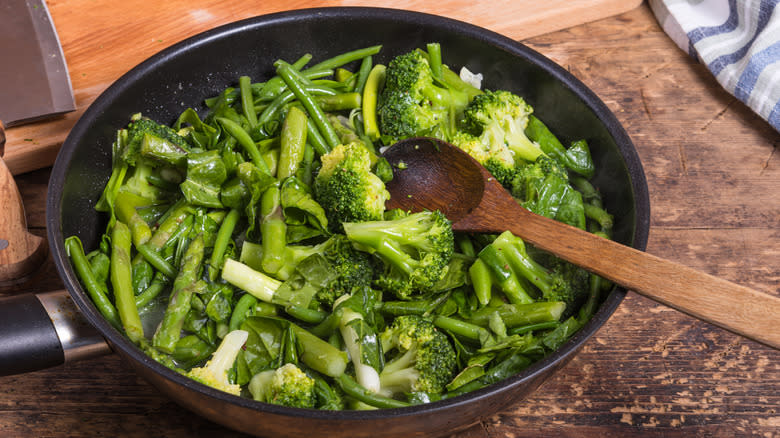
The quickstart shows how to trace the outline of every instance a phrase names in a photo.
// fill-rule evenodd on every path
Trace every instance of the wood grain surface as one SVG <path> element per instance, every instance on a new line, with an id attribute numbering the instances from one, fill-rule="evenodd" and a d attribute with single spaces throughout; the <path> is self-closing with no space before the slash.
<path id="1" fill-rule="evenodd" d="M 374 6 L 433 13 L 482 26 L 516 39 L 525 38 L 610 16 L 636 8 L 643 0 L 547 0 L 541 3 L 535 0 L 492 0 L 488 3 L 468 0 L 452 0 L 445 2 L 426 2 L 418 0 L 399 0 L 392 2 L 380 0 L 266 0 L 249 5 L 241 0 L 169 0 L 153 6 L 146 0 L 107 1 L 103 0 L 48 0 L 47 4 L 58 32 L 72 82 L 77 110 L 53 120 L 9 129 L 6 162 L 13 175 L 53 165 L 57 153 L 67 134 L 91 102 L 116 79 L 149 56 L 185 38 L 217 26 L 249 17 L 288 10 L 332 6 Z"/>
<path id="2" fill-rule="evenodd" d="M 620 15 L 522 41 L 571 71 L 598 94 L 623 124 L 638 149 L 648 179 L 652 209 L 648 252 L 766 293 L 780 296 L 780 156 L 777 152 L 780 135 L 718 85 L 704 67 L 682 53 L 660 29 L 647 5 Z M 461 433 L 456 438 L 629 436 L 636 437 L 771 437 L 780 435 L 780 353 L 630 293 L 609 321 L 570 363 L 527 399 Z M 164 397 L 113 355 L 88 362 L 74 363 L 30 374 L 0 378 L 0 437 L 90 437 L 94 436 L 235 437 L 241 436 L 189 413 Z M 17 176 L 32 232 L 45 235 L 45 198 L 49 169 Z M 0 293 L 41 292 L 63 287 L 50 261 L 30 283 Z M 87 29 L 79 44 L 96 53 L 94 63 L 117 56 L 96 42 L 95 35 Z M 166 36 L 162 30 L 137 43 L 148 53 Z M 116 15 L 112 32 L 121 32 L 123 17 Z M 82 13 L 99 15 L 99 11 L 78 11 Z M 91 69 L 90 74 L 100 75 L 100 69 Z"/>

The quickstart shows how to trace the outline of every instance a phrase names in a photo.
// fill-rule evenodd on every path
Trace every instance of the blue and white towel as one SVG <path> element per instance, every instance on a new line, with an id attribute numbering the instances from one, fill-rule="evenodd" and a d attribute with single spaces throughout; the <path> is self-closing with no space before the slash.
<path id="1" fill-rule="evenodd" d="M 776 130 L 780 131 L 780 62 L 780 12 L 777 7 L 780 0 L 649 0 L 649 4 L 665 32 L 687 53 L 707 66 L 716 79 L 724 88 L 770 123 Z"/>

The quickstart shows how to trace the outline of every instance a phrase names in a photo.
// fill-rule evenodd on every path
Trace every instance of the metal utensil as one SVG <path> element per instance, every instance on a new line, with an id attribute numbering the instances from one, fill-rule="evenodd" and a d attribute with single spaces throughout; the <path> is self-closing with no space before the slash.
<path id="1" fill-rule="evenodd" d="M 32 2 L 24 0 L 4 0 L 0 5 L 0 28 L 4 34 L 0 41 L 0 57 L 3 67 L 0 71 L 0 157 L 4 154 L 6 128 L 75 110 L 75 104 L 67 68 L 59 41 L 45 2 Z M 45 259 L 47 253 L 44 239 L 27 232 L 24 210 L 18 189 L 8 168 L 0 158 L 0 203 L 4 210 L 0 216 L 0 284 L 20 281 L 33 272 Z"/>

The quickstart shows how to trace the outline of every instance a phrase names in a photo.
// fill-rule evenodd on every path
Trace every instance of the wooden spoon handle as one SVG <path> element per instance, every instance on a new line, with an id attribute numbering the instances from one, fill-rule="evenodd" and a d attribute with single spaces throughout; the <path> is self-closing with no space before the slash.
<path id="1" fill-rule="evenodd" d="M 507 224 L 500 224 L 514 234 L 534 245 L 638 293 L 698 318 L 780 350 L 780 331 L 776 323 L 780 317 L 780 298 L 756 291 L 594 235 L 584 231 L 529 212 L 521 207 L 511 198 L 487 195 L 494 190 L 486 190 L 486 195 L 478 209 L 479 213 L 454 224 L 455 228 L 475 230 L 477 223 L 486 223 L 497 217 L 518 218 Z"/>
<path id="2" fill-rule="evenodd" d="M 28 232 L 22 200 L 17 187 L 9 170 L 0 157 L 0 285 L 23 280 L 43 263 L 47 255 L 47 247 L 44 239 Z"/>

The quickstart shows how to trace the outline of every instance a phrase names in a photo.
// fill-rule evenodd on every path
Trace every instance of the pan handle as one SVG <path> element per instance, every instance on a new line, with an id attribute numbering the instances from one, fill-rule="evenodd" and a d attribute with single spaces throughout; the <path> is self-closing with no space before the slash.
<path id="1" fill-rule="evenodd" d="M 110 353 L 111 349 L 97 330 L 84 319 L 65 290 L 36 294 L 26 294 L 0 298 L 0 376 L 16 374 L 49 368 L 67 362 L 85 359 Z"/>

